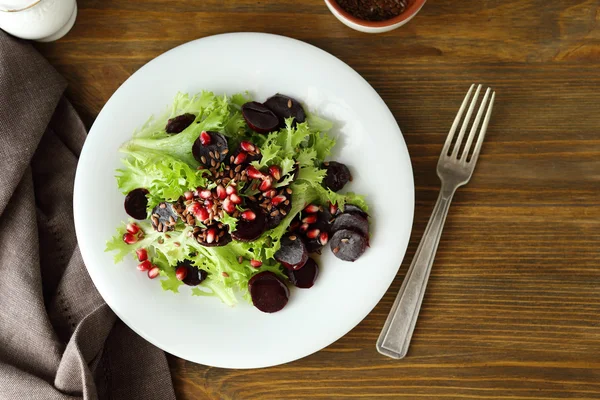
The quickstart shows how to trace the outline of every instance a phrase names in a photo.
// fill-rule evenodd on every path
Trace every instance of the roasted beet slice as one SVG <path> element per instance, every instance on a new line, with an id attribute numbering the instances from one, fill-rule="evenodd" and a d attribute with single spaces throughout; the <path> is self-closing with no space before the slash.
<path id="1" fill-rule="evenodd" d="M 271 313 L 279 311 L 284 308 L 288 301 L 289 295 L 289 290 L 283 281 L 273 273 L 269 271 L 264 271 L 255 275 L 249 280 L 248 287 L 254 306 L 264 313 Z"/>
<path id="2" fill-rule="evenodd" d="M 301 123 L 305 121 L 306 117 L 305 112 L 300 103 L 296 100 L 290 97 L 278 93 L 265 101 L 264 106 L 271 110 L 279 119 L 279 126 L 283 128 L 285 125 L 285 119 L 293 117 L 294 119 L 293 127 L 297 123 Z"/>
<path id="3" fill-rule="evenodd" d="M 364 235 L 368 235 L 369 229 L 369 224 L 367 218 L 360 216 L 362 215 L 348 213 L 344 213 L 338 216 L 337 216 L 332 226 L 332 232 L 336 232 L 340 230 L 349 229 L 354 230 Z"/>
<path id="4" fill-rule="evenodd" d="M 171 134 L 177 134 L 181 132 L 194 122 L 196 116 L 190 113 L 186 113 L 170 119 L 169 119 L 165 128 L 166 133 Z"/>
<path id="5" fill-rule="evenodd" d="M 249 204 L 247 208 L 253 211 L 255 216 L 253 220 L 246 220 L 242 218 L 239 219 L 236 226 L 236 230 L 231 234 L 234 239 L 240 241 L 247 242 L 255 240 L 261 236 L 266 230 L 267 222 L 265 213 L 261 208 L 254 204 Z"/>
<path id="6" fill-rule="evenodd" d="M 299 269 L 303 267 L 308 258 L 308 253 L 305 245 L 301 239 L 295 234 L 285 235 L 281 240 L 281 248 L 274 254 L 274 258 L 284 266 L 290 269 Z"/>
<path id="7" fill-rule="evenodd" d="M 257 102 L 247 102 L 242 107 L 242 114 L 246 122 L 251 129 L 259 133 L 268 133 L 275 130 L 279 127 L 279 119 L 274 113 L 262 104 Z"/>
<path id="8" fill-rule="evenodd" d="M 194 158 L 200 163 L 207 168 L 214 167 L 219 163 L 225 160 L 229 151 L 227 141 L 225 137 L 221 133 L 212 131 L 205 132 L 208 136 L 208 140 L 205 139 L 203 144 L 203 132 L 193 144 L 192 151 Z"/>
<path id="9" fill-rule="evenodd" d="M 292 270 L 286 269 L 286 273 L 291 283 L 295 286 L 299 288 L 309 288 L 313 286 L 315 282 L 319 272 L 319 268 L 316 262 L 312 258 L 308 258 L 307 262 L 305 264 L 302 268 L 296 270 Z"/>
<path id="10" fill-rule="evenodd" d="M 194 228 L 193 234 L 197 242 L 202 245 L 206 247 L 217 247 L 224 246 L 230 242 L 231 242 L 232 238 L 228 230 L 228 226 L 218 222 L 216 222 L 203 229 L 198 227 Z"/>
<path id="11" fill-rule="evenodd" d="M 329 241 L 331 249 L 335 256 L 342 260 L 352 262 L 359 258 L 365 251 L 368 245 L 368 241 L 366 237 L 360 233 L 353 230 L 344 229 L 336 232 Z"/>
<path id="12" fill-rule="evenodd" d="M 309 253 L 319 253 L 322 248 L 328 241 L 330 236 L 331 226 L 330 222 L 331 218 L 331 214 L 326 210 L 325 210 L 312 214 L 303 213 L 303 217 L 299 229 L 300 234 L 304 242 Z M 309 220 L 312 216 L 316 216 L 316 221 L 304 222 Z"/>
<path id="13" fill-rule="evenodd" d="M 179 217 L 177 213 L 173 207 L 170 203 L 163 202 L 156 205 L 152 211 L 151 218 L 152 225 L 155 230 L 161 232 L 171 231 L 174 230 L 177 221 Z"/>
<path id="14" fill-rule="evenodd" d="M 369 217 L 368 216 L 368 213 L 367 213 L 359 207 L 351 204 L 346 204 L 344 207 L 344 213 L 353 214 L 359 215 L 365 218 Z"/>
<path id="15" fill-rule="evenodd" d="M 129 192 L 125 198 L 124 205 L 125 210 L 128 215 L 135 219 L 142 220 L 147 219 L 147 208 L 148 200 L 146 196 L 149 192 L 143 188 L 138 188 Z"/>
<path id="16" fill-rule="evenodd" d="M 352 180 L 351 174 L 347 166 L 341 163 L 333 161 L 322 163 L 327 172 L 323 182 L 325 186 L 335 192 L 339 191 L 344 187 L 347 182 Z"/>
<path id="17" fill-rule="evenodd" d="M 207 278 L 208 274 L 207 272 L 193 265 L 190 260 L 184 260 L 179 262 L 175 268 L 176 269 L 182 266 L 186 268 L 187 272 L 186 277 L 181 281 L 185 284 L 191 286 L 196 286 L 198 285 Z"/>
<path id="18" fill-rule="evenodd" d="M 277 188 L 276 193 L 278 193 L 269 200 L 271 203 L 272 207 L 267 216 L 267 229 L 272 229 L 279 225 L 284 218 L 288 215 L 292 207 L 292 192 L 291 188 L 287 187 Z"/>

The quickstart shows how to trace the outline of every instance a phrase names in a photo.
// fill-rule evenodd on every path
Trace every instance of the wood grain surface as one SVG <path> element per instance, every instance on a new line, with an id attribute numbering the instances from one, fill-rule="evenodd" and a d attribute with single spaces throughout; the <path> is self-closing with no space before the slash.
<path id="1" fill-rule="evenodd" d="M 403 28 L 381 35 L 367 35 L 346 28 L 330 14 L 322 0 L 235 1 L 111 0 L 79 0 L 79 16 L 73 31 L 59 42 L 35 45 L 69 81 L 68 95 L 89 126 L 112 93 L 142 65 L 163 52 L 190 40 L 224 32 L 257 31 L 286 35 L 316 45 L 348 63 L 372 84 L 395 115 L 411 153 L 416 187 L 416 213 L 410 246 L 394 284 L 373 312 L 345 337 L 316 354 L 286 365 L 258 370 L 229 370 L 206 367 L 170 357 L 176 391 L 179 399 L 533 399 L 600 399 L 600 0 L 429 0 L 418 16 Z M 448 217 L 408 358 L 399 362 L 377 354 L 375 342 L 432 210 L 439 184 L 434 170 L 443 141 L 467 87 L 474 82 L 490 85 L 498 92 L 493 118 L 478 166 L 469 185 L 458 191 Z M 278 334 L 282 346 L 294 346 Z"/>

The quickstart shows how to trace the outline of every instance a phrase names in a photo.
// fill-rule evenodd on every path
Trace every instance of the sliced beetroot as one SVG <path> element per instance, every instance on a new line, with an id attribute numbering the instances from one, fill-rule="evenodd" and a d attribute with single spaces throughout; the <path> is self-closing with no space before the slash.
<path id="1" fill-rule="evenodd" d="M 143 188 L 138 188 L 129 192 L 125 198 L 124 203 L 124 207 L 127 214 L 133 218 L 139 220 L 143 220 L 147 218 L 147 208 L 148 200 L 146 196 L 149 192 Z"/>
<path id="2" fill-rule="evenodd" d="M 165 128 L 166 133 L 171 134 L 177 134 L 181 132 L 194 122 L 196 116 L 190 113 L 186 113 L 170 119 L 169 119 Z"/>
<path id="3" fill-rule="evenodd" d="M 305 245 L 301 239 L 295 234 L 285 235 L 281 240 L 281 248 L 274 254 L 274 258 L 284 266 L 290 269 L 299 269 L 303 267 L 308 258 L 308 253 Z"/>
<path id="4" fill-rule="evenodd" d="M 163 202 L 155 206 L 151 214 L 151 219 L 152 225 L 155 230 L 159 232 L 173 231 L 177 221 L 179 217 L 177 213 L 173 207 L 170 203 Z"/>
<path id="5" fill-rule="evenodd" d="M 316 222 L 303 223 L 303 220 L 306 221 L 306 217 L 312 214 L 302 213 L 303 217 L 301 221 L 300 230 L 300 234 L 304 242 L 309 253 L 319 253 L 323 246 L 327 243 L 330 236 L 331 226 L 330 222 L 331 218 L 331 214 L 325 209 L 314 214 L 317 218 Z"/>
<path id="6" fill-rule="evenodd" d="M 204 166 L 208 168 L 215 167 L 226 159 L 229 151 L 227 141 L 225 137 L 221 133 L 212 131 L 205 132 L 210 139 L 208 144 L 203 144 L 200 135 L 198 138 L 193 144 L 192 148 L 192 152 L 195 159 Z"/>
<path id="7" fill-rule="evenodd" d="M 357 214 L 345 213 L 337 216 L 332 226 L 332 232 L 336 232 L 340 230 L 349 229 L 354 230 L 364 235 L 368 235 L 369 229 L 369 224 L 367 218 Z"/>
<path id="8" fill-rule="evenodd" d="M 367 213 L 359 207 L 351 204 L 346 204 L 344 207 L 344 213 L 353 214 L 359 215 L 365 218 L 369 217 L 368 216 L 368 213 Z"/>
<path id="9" fill-rule="evenodd" d="M 280 127 L 285 127 L 285 119 L 292 117 L 294 118 L 293 126 L 306 120 L 306 114 L 300 103 L 296 100 L 290 97 L 278 93 L 265 101 L 264 106 L 271 110 L 278 118 Z"/>
<path id="10" fill-rule="evenodd" d="M 279 225 L 284 218 L 288 215 L 292 207 L 292 190 L 288 186 L 276 189 L 276 195 L 269 199 L 262 198 L 263 202 L 267 200 L 266 205 L 270 203 L 272 208 L 269 211 L 267 208 L 267 229 L 272 229 Z M 285 199 L 280 202 L 276 202 L 281 199 Z"/>
<path id="11" fill-rule="evenodd" d="M 198 285 L 207 278 L 208 274 L 207 272 L 193 265 L 190 260 L 183 260 L 177 264 L 176 269 L 183 266 L 187 269 L 186 277 L 182 281 L 183 283 L 190 286 L 196 286 Z"/>
<path id="12" fill-rule="evenodd" d="M 271 313 L 279 311 L 284 308 L 288 301 L 289 297 L 289 290 L 284 282 L 272 272 L 268 271 L 264 271 L 255 275 L 249 280 L 248 287 L 254 306 L 264 313 Z"/>
<path id="13" fill-rule="evenodd" d="M 319 268 L 316 262 L 312 258 L 308 258 L 307 262 L 306 262 L 302 268 L 296 270 L 292 270 L 286 269 L 286 273 L 291 283 L 295 286 L 299 288 L 309 288 L 313 286 L 315 282 L 319 272 Z"/>
<path id="14" fill-rule="evenodd" d="M 197 242 L 203 246 L 208 247 L 217 247 L 224 246 L 231 242 L 232 238 L 228 230 L 228 226 L 218 222 L 216 222 L 203 229 L 196 227 L 193 234 Z"/>
<path id="15" fill-rule="evenodd" d="M 352 262 L 359 258 L 365 251 L 368 245 L 368 241 L 366 237 L 360 233 L 353 230 L 344 229 L 336 232 L 331 238 L 329 242 L 330 243 L 330 247 L 335 256 L 342 260 Z"/>
<path id="16" fill-rule="evenodd" d="M 328 188 L 335 192 L 339 191 L 344 187 L 347 182 L 352 180 L 351 174 L 347 166 L 341 163 L 333 161 L 323 163 L 324 168 L 327 170 L 326 175 L 322 183 Z"/>
<path id="17" fill-rule="evenodd" d="M 254 212 L 255 218 L 252 220 L 246 220 L 242 218 L 239 219 L 236 226 L 236 230 L 231 235 L 236 240 L 246 242 L 252 241 L 257 239 L 266 231 L 267 221 L 265 212 L 261 208 L 254 204 L 249 204 L 247 208 L 248 209 Z"/>
<path id="18" fill-rule="evenodd" d="M 268 133 L 275 130 L 279 127 L 279 119 L 274 113 L 262 104 L 257 102 L 247 102 L 242 107 L 242 114 L 246 122 L 251 129 L 259 133 Z"/>

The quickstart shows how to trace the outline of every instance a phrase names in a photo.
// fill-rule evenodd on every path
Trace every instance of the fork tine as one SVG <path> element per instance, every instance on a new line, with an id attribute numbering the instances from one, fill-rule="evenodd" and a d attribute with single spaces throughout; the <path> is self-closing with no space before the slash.
<path id="1" fill-rule="evenodd" d="M 445 143 L 442 150 L 442 156 L 446 156 L 450 147 L 453 138 L 457 128 L 467 104 L 475 84 L 472 84 L 468 92 L 465 97 L 461 106 L 456 116 L 451 128 L 449 132 Z"/>
<path id="2" fill-rule="evenodd" d="M 470 149 L 476 133 L 478 130 L 480 122 L 486 107 L 487 102 L 491 90 L 492 89 L 488 88 L 485 93 L 484 97 L 482 101 L 468 137 L 462 153 L 460 157 L 461 161 L 465 164 Z"/>
<path id="3" fill-rule="evenodd" d="M 483 122 L 479 136 L 472 155 L 471 162 L 474 163 L 477 161 L 482 145 L 488 126 L 490 118 L 491 118 L 492 110 L 495 98 L 495 92 L 493 92 L 491 98 L 487 111 L 486 115 Z"/>
<path id="4" fill-rule="evenodd" d="M 479 94 L 482 87 L 481 83 L 477 88 L 477 89 L 473 97 L 470 105 L 464 120 L 453 150 L 451 156 L 453 158 L 457 158 L 458 152 L 460 148 L 463 138 L 469 123 L 476 104 L 478 99 Z"/>

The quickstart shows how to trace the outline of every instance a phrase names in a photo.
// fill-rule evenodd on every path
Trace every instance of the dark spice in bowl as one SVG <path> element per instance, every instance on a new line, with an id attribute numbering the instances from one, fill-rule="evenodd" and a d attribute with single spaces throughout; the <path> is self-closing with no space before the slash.
<path id="1" fill-rule="evenodd" d="M 382 21 L 390 19 L 399 15 L 406 10 L 408 3 L 412 0 L 335 0 L 343 10 L 360 19 L 370 21 Z"/>

